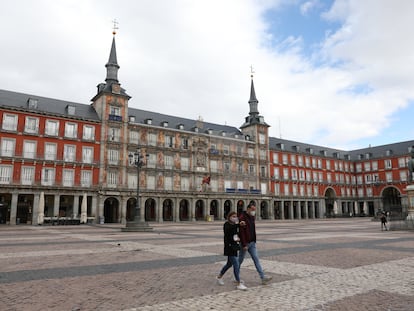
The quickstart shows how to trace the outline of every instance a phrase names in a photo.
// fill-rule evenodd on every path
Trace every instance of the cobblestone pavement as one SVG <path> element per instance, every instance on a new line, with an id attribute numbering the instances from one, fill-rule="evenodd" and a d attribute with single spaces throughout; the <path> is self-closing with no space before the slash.
<path id="1" fill-rule="evenodd" d="M 103 310 L 135 311 L 142 310 L 380 310 L 414 310 L 414 232 L 400 231 L 381 231 L 379 223 L 367 218 L 306 220 L 300 221 L 262 221 L 257 223 L 258 241 L 257 245 L 262 264 L 266 273 L 274 279 L 267 285 L 262 285 L 249 255 L 241 267 L 241 276 L 247 287 L 247 291 L 237 291 L 232 281 L 232 270 L 228 271 L 224 277 L 225 286 L 216 285 L 215 277 L 226 259 L 222 254 L 222 222 L 205 222 L 152 224 L 154 232 L 136 233 L 121 232 L 121 226 L 108 224 L 95 226 L 0 226 L 0 310 L 54 310 L 58 311 Z"/>

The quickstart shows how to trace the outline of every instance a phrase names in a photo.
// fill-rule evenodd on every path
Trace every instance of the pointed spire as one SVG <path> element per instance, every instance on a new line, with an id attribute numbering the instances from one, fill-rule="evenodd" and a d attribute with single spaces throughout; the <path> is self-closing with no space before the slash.
<path id="1" fill-rule="evenodd" d="M 258 101 L 256 97 L 254 85 L 253 78 L 253 73 L 251 76 L 251 86 L 249 103 L 250 109 L 249 115 L 254 116 L 258 115 L 259 114 L 258 107 Z"/>
<path id="2" fill-rule="evenodd" d="M 108 62 L 105 66 L 107 69 L 107 75 L 105 80 L 108 84 L 113 83 L 119 83 L 117 75 L 118 75 L 118 71 L 120 67 L 117 62 L 116 50 L 115 41 L 115 31 L 113 39 L 109 58 Z"/>

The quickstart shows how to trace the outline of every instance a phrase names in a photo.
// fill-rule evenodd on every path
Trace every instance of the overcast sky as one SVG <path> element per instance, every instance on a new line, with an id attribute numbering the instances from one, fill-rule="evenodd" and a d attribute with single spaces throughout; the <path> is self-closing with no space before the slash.
<path id="1" fill-rule="evenodd" d="M 96 85 L 104 81 L 112 38 L 112 19 L 119 22 L 116 37 L 117 55 L 120 68 L 118 77 L 122 86 L 132 98 L 129 103 L 131 107 L 193 119 L 201 118 L 208 122 L 240 127 L 249 111 L 250 65 L 255 69 L 254 79 L 259 111 L 270 126 L 270 136 L 307 143 L 349 150 L 414 139 L 414 42 L 412 38 L 414 1 L 408 0 L 137 0 L 58 0 L 15 0 L 2 2 L 0 21 L 2 31 L 1 52 L 0 88 L 8 90 L 88 104 L 96 92 Z"/>

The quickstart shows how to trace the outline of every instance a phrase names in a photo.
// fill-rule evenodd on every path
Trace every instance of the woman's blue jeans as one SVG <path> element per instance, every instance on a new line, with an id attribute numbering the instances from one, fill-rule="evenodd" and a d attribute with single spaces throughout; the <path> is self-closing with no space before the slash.
<path id="1" fill-rule="evenodd" d="M 227 262 L 223 267 L 220 272 L 221 277 L 223 275 L 224 275 L 227 270 L 233 266 L 233 270 L 235 279 L 237 282 L 240 282 L 240 268 L 239 261 L 237 256 L 228 256 Z"/>

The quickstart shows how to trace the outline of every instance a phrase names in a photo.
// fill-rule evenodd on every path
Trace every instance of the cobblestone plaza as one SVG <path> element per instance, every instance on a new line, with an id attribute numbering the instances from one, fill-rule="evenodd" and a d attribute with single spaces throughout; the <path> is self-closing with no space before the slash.
<path id="1" fill-rule="evenodd" d="M 146 310 L 414 310 L 414 233 L 409 231 L 381 231 L 380 224 L 365 218 L 297 221 L 262 221 L 257 224 L 259 254 L 264 271 L 274 279 L 267 285 L 262 285 L 249 255 L 241 267 L 241 277 L 248 287 L 248 291 L 237 291 L 233 285 L 231 269 L 224 277 L 225 286 L 217 286 L 214 278 L 226 259 L 222 254 L 222 222 L 155 223 L 153 232 L 139 233 L 121 233 L 121 225 L 71 226 L 26 226 L 0 227 L 0 310 L 121 310 L 125 311 Z"/>

